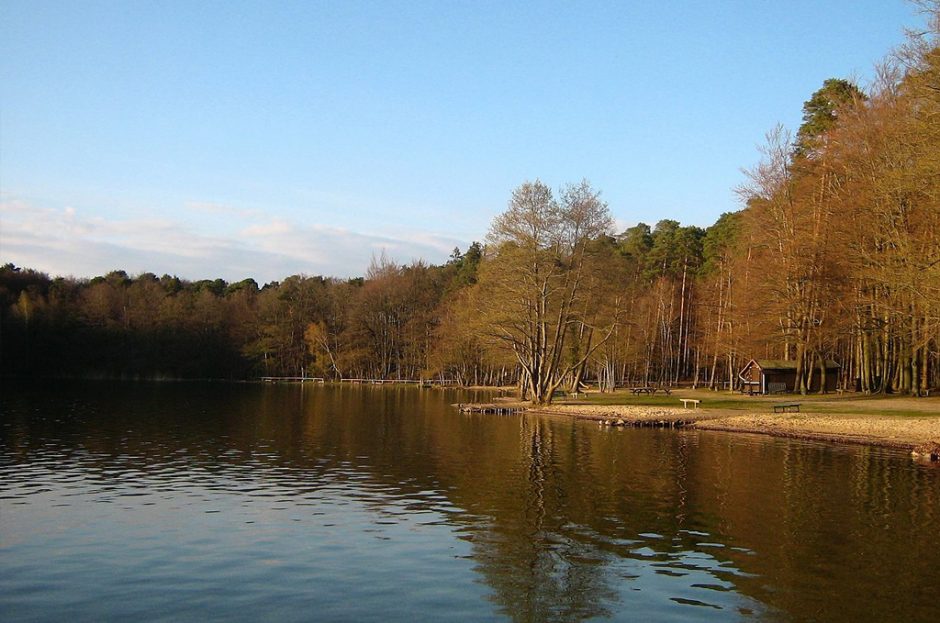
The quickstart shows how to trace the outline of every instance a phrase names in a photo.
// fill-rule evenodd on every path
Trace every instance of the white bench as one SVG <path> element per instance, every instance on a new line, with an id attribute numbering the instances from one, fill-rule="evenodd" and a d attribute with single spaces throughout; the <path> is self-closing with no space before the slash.
<path id="1" fill-rule="evenodd" d="M 698 406 L 701 401 L 698 399 L 680 398 L 680 401 L 684 404 L 684 408 L 688 408 L 690 403 L 693 405 L 693 408 L 698 408 Z"/>

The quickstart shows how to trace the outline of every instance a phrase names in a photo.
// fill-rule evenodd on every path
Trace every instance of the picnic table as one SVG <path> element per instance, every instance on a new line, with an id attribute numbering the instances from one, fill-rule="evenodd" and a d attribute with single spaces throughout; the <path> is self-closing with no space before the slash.
<path id="1" fill-rule="evenodd" d="M 801 403 L 792 402 L 790 403 L 778 403 L 773 405 L 774 413 L 786 412 L 791 411 L 796 412 L 800 412 Z"/>
<path id="2" fill-rule="evenodd" d="M 655 395 L 657 391 L 662 391 L 667 395 L 671 395 L 671 388 L 665 387 L 660 388 L 649 386 L 644 386 L 640 387 L 635 387 L 631 388 L 631 392 L 635 395 L 646 394 L 651 395 Z"/>

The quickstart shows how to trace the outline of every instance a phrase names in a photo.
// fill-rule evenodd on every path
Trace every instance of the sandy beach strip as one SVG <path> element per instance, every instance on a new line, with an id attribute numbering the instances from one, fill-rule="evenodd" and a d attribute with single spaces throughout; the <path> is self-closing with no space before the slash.
<path id="1" fill-rule="evenodd" d="M 567 404 L 555 404 L 543 407 L 532 407 L 528 409 L 528 413 L 535 413 L 553 415 L 563 415 L 583 419 L 603 421 L 622 419 L 628 425 L 636 423 L 677 422 L 689 423 L 695 421 L 721 417 L 725 415 L 717 410 L 709 410 L 675 407 L 641 406 L 637 405 L 589 405 Z"/>
<path id="2" fill-rule="evenodd" d="M 756 414 L 752 413 L 699 421 L 694 425 L 697 429 L 767 434 L 779 436 L 847 443 L 853 443 L 909 449 L 928 442 L 940 442 L 940 416 L 926 416 L 910 417 L 883 415 L 802 414 L 798 413 L 776 414 Z"/>
<path id="3" fill-rule="evenodd" d="M 566 416 L 599 421 L 622 420 L 626 426 L 641 426 L 655 424 L 684 426 L 704 430 L 751 433 L 843 443 L 851 443 L 908 449 L 929 442 L 940 442 L 940 416 L 927 415 L 911 417 L 874 414 L 755 413 L 724 409 L 694 409 L 625 405 L 570 405 L 561 404 L 538 408 L 529 408 L 529 413 Z"/>

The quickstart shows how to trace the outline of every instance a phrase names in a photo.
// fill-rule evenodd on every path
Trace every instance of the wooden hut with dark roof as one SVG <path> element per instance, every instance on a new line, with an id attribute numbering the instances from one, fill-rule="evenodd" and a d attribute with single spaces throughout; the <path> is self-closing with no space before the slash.
<path id="1" fill-rule="evenodd" d="M 758 360 L 752 359 L 744 367 L 739 374 L 742 391 L 752 394 L 766 394 L 792 392 L 797 391 L 797 362 L 782 360 Z M 833 361 L 825 361 L 825 371 L 819 366 L 814 367 L 808 391 L 818 393 L 823 379 L 825 379 L 825 392 L 836 390 L 840 365 Z"/>

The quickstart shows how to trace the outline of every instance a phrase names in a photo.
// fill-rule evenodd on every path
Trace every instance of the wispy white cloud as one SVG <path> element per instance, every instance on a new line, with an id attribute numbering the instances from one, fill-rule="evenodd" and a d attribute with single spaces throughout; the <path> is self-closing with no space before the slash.
<path id="1" fill-rule="evenodd" d="M 427 231 L 403 230 L 387 233 L 360 232 L 317 224 L 295 222 L 280 218 L 267 218 L 260 212 L 235 210 L 230 212 L 222 205 L 215 214 L 244 217 L 249 223 L 231 234 L 222 235 L 201 230 L 191 223 L 158 217 L 115 219 L 86 213 L 71 207 L 51 208 L 12 198 L 0 201 L 0 261 L 36 268 L 57 275 L 93 276 L 119 268 L 135 273 L 146 271 L 175 274 L 192 279 L 221 277 L 232 281 L 252 277 L 262 282 L 300 273 L 345 277 L 363 275 L 372 256 L 384 250 L 394 261 L 405 262 L 420 258 L 433 262 L 443 261 L 455 246 L 466 247 L 465 241 Z"/>
<path id="2" fill-rule="evenodd" d="M 185 203 L 185 207 L 189 210 L 196 212 L 229 217 L 235 217 L 243 219 L 255 219 L 264 217 L 263 211 L 258 210 L 235 207 L 215 202 L 201 201 L 191 201 Z"/>
<path id="3" fill-rule="evenodd" d="M 268 222 L 255 224 L 247 227 L 241 230 L 242 235 L 248 237 L 256 237 L 263 238 L 269 236 L 288 234 L 292 229 L 290 225 L 282 219 L 273 219 Z"/>

